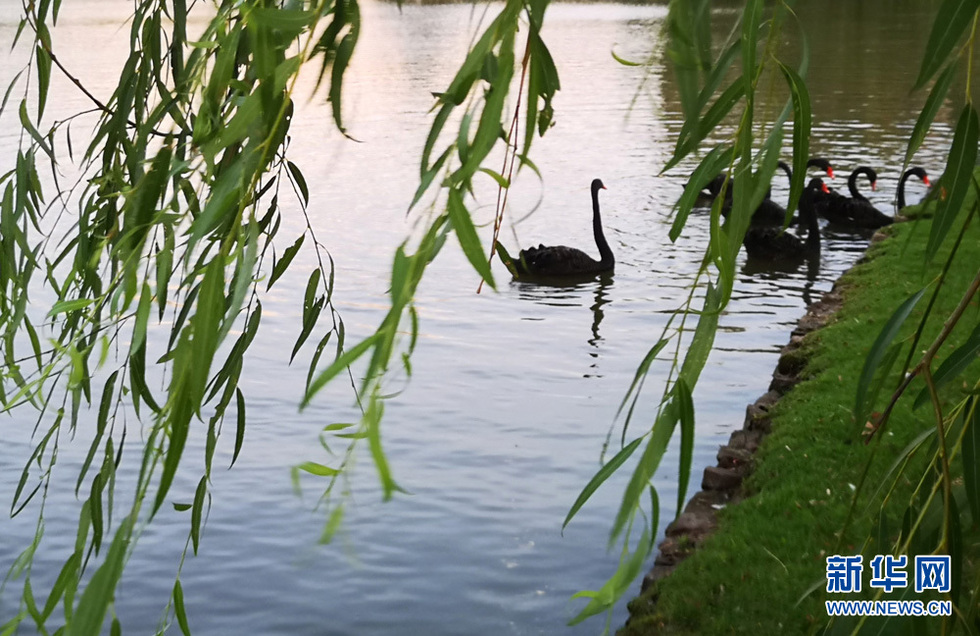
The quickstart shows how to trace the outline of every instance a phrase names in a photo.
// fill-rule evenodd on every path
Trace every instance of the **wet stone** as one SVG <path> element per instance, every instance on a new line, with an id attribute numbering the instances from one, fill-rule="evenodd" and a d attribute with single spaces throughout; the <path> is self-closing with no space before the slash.
<path id="1" fill-rule="evenodd" d="M 690 512 L 684 512 L 677 519 L 667 526 L 665 533 L 667 537 L 675 537 L 681 535 L 686 535 L 705 534 L 713 530 L 716 524 L 714 519 L 709 515 Z"/>
<path id="2" fill-rule="evenodd" d="M 722 446 L 719 450 L 717 457 L 718 465 L 723 468 L 732 469 L 740 469 L 751 466 L 751 461 L 752 455 L 743 448 L 737 449 L 726 446 Z"/>
<path id="3" fill-rule="evenodd" d="M 767 435 L 771 430 L 771 419 L 767 416 L 765 417 L 757 417 L 746 421 L 746 428 L 750 431 L 757 431 Z"/>
<path id="4" fill-rule="evenodd" d="M 706 467 L 702 483 L 702 488 L 706 490 L 733 490 L 739 487 L 742 481 L 742 475 L 733 470 L 719 467 Z"/>
<path id="5" fill-rule="evenodd" d="M 779 359 L 777 366 L 777 373 L 788 376 L 798 376 L 805 366 L 806 362 L 805 356 L 800 353 L 795 349 L 784 348 L 783 352 Z"/>
<path id="6" fill-rule="evenodd" d="M 784 395 L 800 381 L 795 375 L 791 376 L 784 375 L 777 372 L 773 374 L 773 379 L 768 390 L 777 392 Z"/>

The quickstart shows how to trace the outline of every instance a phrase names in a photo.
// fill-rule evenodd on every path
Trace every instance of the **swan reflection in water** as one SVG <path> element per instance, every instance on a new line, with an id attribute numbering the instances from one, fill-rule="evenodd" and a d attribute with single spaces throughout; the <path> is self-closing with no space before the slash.
<path id="1" fill-rule="evenodd" d="M 821 255 L 817 253 L 809 256 L 804 261 L 770 261 L 755 259 L 747 259 L 741 270 L 742 275 L 759 280 L 767 280 L 776 282 L 781 290 L 790 293 L 798 292 L 807 307 L 820 297 L 814 298 L 814 288 L 818 280 L 821 266 Z M 805 281 L 801 287 L 797 287 L 790 282 L 798 279 L 797 275 L 805 266 Z"/>
<path id="2" fill-rule="evenodd" d="M 598 371 L 599 343 L 603 338 L 600 334 L 600 325 L 604 317 L 604 306 L 611 302 L 609 290 L 613 282 L 613 273 L 606 271 L 572 282 L 544 282 L 540 281 L 530 282 L 518 280 L 512 281 L 512 285 L 517 288 L 520 299 L 529 301 L 542 305 L 556 307 L 584 307 L 588 304 L 587 295 L 591 290 L 592 304 L 588 307 L 592 314 L 591 329 L 591 336 L 586 339 L 591 348 L 589 355 L 593 360 L 589 367 Z M 583 377 L 602 377 L 598 372 L 584 374 Z"/>

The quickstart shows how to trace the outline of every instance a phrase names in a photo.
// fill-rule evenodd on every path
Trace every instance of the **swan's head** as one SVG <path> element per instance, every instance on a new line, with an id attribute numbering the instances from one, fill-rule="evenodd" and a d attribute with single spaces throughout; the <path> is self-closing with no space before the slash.
<path id="1" fill-rule="evenodd" d="M 876 171 L 872 168 L 865 166 L 861 166 L 854 172 L 865 175 L 868 179 L 870 183 L 872 190 L 876 190 L 877 175 Z"/>
<path id="2" fill-rule="evenodd" d="M 818 157 L 815 157 L 808 160 L 807 165 L 809 167 L 814 167 L 824 171 L 829 179 L 835 179 L 834 171 L 830 161 L 826 159 Z"/>
<path id="3" fill-rule="evenodd" d="M 820 177 L 816 177 L 811 179 L 807 186 L 807 190 L 812 192 L 819 191 L 829 194 L 829 189 Z"/>
<path id="4" fill-rule="evenodd" d="M 925 185 L 931 187 L 931 183 L 927 174 L 926 170 L 920 167 L 914 167 L 908 170 L 909 174 L 919 177 Z"/>
<path id="5" fill-rule="evenodd" d="M 591 188 L 592 192 L 596 192 L 600 189 L 606 189 L 601 180 L 599 179 L 595 179 L 592 181 Z"/>

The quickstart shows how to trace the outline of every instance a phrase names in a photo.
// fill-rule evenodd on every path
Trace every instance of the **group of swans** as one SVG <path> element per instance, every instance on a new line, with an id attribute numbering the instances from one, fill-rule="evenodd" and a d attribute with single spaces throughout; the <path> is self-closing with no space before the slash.
<path id="1" fill-rule="evenodd" d="M 783 225 L 787 210 L 771 199 L 772 188 L 770 187 L 762 201 L 752 215 L 752 225 Z M 733 183 L 729 179 L 728 187 L 724 187 L 727 176 L 723 174 L 719 174 L 707 185 L 699 200 L 709 206 L 724 188 L 725 198 L 722 207 L 722 215 L 727 218 L 731 210 L 732 202 Z M 825 172 L 829 178 L 834 178 L 834 172 L 831 163 L 825 159 L 816 157 L 808 159 L 807 168 L 817 168 Z M 777 166 L 785 172 L 788 180 L 792 181 L 792 171 L 789 165 L 783 161 L 779 161 Z"/>
<path id="2" fill-rule="evenodd" d="M 848 188 L 851 196 L 847 197 L 834 192 L 829 193 L 817 199 L 816 203 L 818 214 L 837 226 L 859 229 L 876 229 L 890 224 L 894 221 L 893 217 L 878 210 L 857 188 L 857 181 L 860 176 L 865 176 L 870 183 L 872 190 L 876 190 L 877 174 L 874 169 L 866 166 L 860 166 L 851 173 L 848 179 Z M 906 208 L 905 186 L 908 179 L 913 176 L 917 177 L 928 187 L 931 183 L 925 170 L 920 167 L 914 167 L 905 171 L 900 180 L 898 188 L 898 210 Z"/>
<path id="3" fill-rule="evenodd" d="M 857 189 L 857 179 L 865 175 L 876 190 L 877 173 L 865 165 L 853 170 L 848 179 L 849 197 L 831 191 L 819 176 L 810 180 L 800 199 L 800 222 L 807 230 L 806 240 L 802 240 L 784 231 L 782 227 L 786 217 L 786 209 L 773 201 L 768 193 L 754 213 L 743 243 L 749 257 L 774 261 L 802 258 L 820 253 L 819 215 L 836 225 L 855 229 L 878 228 L 893 222 L 893 218 L 878 210 Z M 589 276 L 612 271 L 615 265 L 614 255 L 604 235 L 601 221 L 598 191 L 606 188 L 600 179 L 593 179 L 591 186 L 593 217 L 593 232 L 600 259 L 596 260 L 581 250 L 561 245 L 531 247 L 521 251 L 516 259 L 511 258 L 499 243 L 497 247 L 505 264 L 516 279 L 539 279 Z M 731 181 L 724 175 L 720 175 L 708 183 L 706 197 L 716 197 L 726 192 L 721 212 L 727 217 L 731 207 Z M 910 177 L 916 176 L 927 186 L 931 185 L 925 169 L 914 167 L 902 174 L 898 189 L 898 210 L 905 207 L 905 184 Z M 823 171 L 833 179 L 833 169 L 829 161 L 821 158 L 811 158 L 806 165 Z M 782 161 L 779 165 L 792 180 L 791 168 Z"/>

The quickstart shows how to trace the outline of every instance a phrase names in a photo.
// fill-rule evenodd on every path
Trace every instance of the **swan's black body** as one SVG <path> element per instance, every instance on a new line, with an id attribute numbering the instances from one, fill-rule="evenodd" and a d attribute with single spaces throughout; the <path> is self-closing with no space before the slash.
<path id="1" fill-rule="evenodd" d="M 749 226 L 743 241 L 748 256 L 754 259 L 772 261 L 796 260 L 819 254 L 820 250 L 820 237 L 817 216 L 814 209 L 813 200 L 816 192 L 826 192 L 826 187 L 820 178 L 812 178 L 802 194 L 800 201 L 800 220 L 807 225 L 807 237 L 804 241 L 776 226 Z"/>
<path id="2" fill-rule="evenodd" d="M 596 274 L 613 270 L 615 263 L 614 255 L 606 240 L 602 229 L 598 199 L 598 191 L 606 188 L 598 178 L 591 183 L 591 191 L 593 207 L 593 229 L 595 241 L 601 258 L 597 261 L 579 249 L 565 246 L 547 246 L 541 245 L 521 251 L 518 259 L 514 261 L 512 271 L 516 278 L 540 278 L 571 277 Z"/>
<path id="3" fill-rule="evenodd" d="M 815 206 L 818 214 L 831 222 L 834 226 L 856 229 L 876 229 L 892 223 L 894 218 L 881 212 L 863 195 L 857 190 L 857 180 L 859 176 L 864 175 L 869 179 L 873 190 L 876 188 L 877 174 L 871 167 L 862 166 L 855 169 L 848 178 L 848 187 L 851 197 L 846 197 L 835 192 L 825 193 L 816 197 Z"/>
<path id="4" fill-rule="evenodd" d="M 898 209 L 900 210 L 906 207 L 905 190 L 906 181 L 912 176 L 915 176 L 922 180 L 925 185 L 931 187 L 931 183 L 925 170 L 920 167 L 912 167 L 903 174 L 900 180 L 898 188 Z"/>

